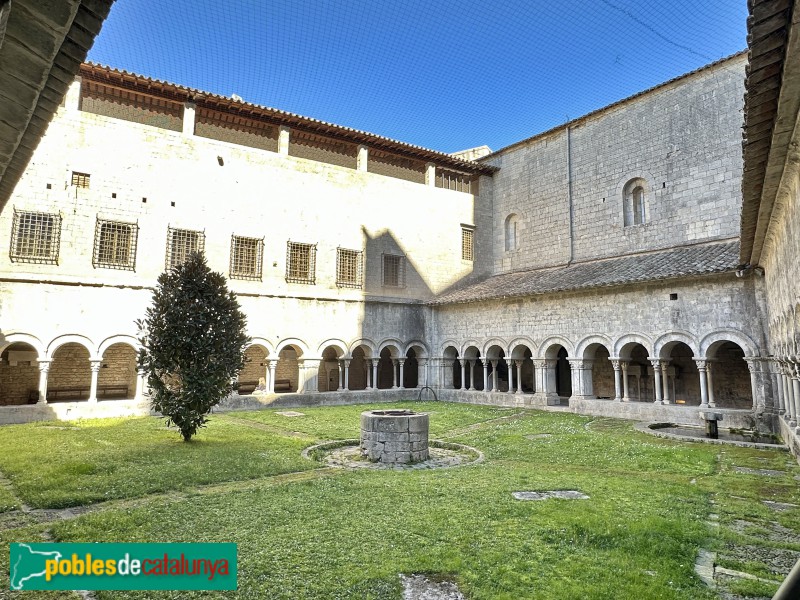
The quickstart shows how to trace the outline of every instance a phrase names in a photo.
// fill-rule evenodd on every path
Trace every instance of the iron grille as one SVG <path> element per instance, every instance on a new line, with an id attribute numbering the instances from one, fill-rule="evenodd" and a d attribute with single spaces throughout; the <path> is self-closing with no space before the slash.
<path id="1" fill-rule="evenodd" d="M 166 256 L 166 269 L 169 270 L 183 263 L 189 256 L 193 252 L 204 252 L 205 235 L 203 231 L 180 229 L 168 227 L 167 247 Z"/>
<path id="2" fill-rule="evenodd" d="M 93 267 L 98 267 L 125 270 L 135 270 L 138 232 L 138 224 L 132 223 L 103 220 L 98 218 L 96 223 L 93 258 Z"/>
<path id="3" fill-rule="evenodd" d="M 14 209 L 10 247 L 10 258 L 12 262 L 21 262 L 47 264 L 58 264 L 60 241 L 60 232 L 62 219 L 59 214 L 55 214 L 27 211 L 18 211 Z"/>
<path id="4" fill-rule="evenodd" d="M 462 227 L 461 246 L 461 259 L 467 261 L 474 261 L 474 232 L 472 228 Z"/>
<path id="5" fill-rule="evenodd" d="M 316 244 L 300 243 L 288 241 L 287 246 L 286 275 L 286 281 L 298 283 L 315 284 L 315 266 Z"/>
<path id="6" fill-rule="evenodd" d="M 337 261 L 336 268 L 337 278 L 336 282 L 338 287 L 362 288 L 362 275 L 363 271 L 362 264 L 362 252 L 348 249 L 337 248 Z"/>
<path id="7" fill-rule="evenodd" d="M 263 239 L 243 237 L 233 235 L 231 239 L 230 262 L 230 278 L 234 279 L 261 280 L 262 276 L 263 252 Z"/>
<path id="8" fill-rule="evenodd" d="M 83 188 L 89 188 L 90 180 L 90 174 L 77 172 L 73 171 L 71 178 L 71 185 L 76 187 Z"/>
<path id="9" fill-rule="evenodd" d="M 405 287 L 405 257 L 399 255 L 383 254 L 383 285 L 389 287 Z"/>

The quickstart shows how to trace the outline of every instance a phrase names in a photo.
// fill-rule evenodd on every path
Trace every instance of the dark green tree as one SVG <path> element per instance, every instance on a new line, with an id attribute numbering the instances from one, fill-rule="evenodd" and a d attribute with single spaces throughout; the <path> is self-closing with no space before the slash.
<path id="1" fill-rule="evenodd" d="M 234 379 L 245 363 L 244 350 L 249 340 L 245 332 L 246 320 L 234 293 L 227 289 L 225 276 L 210 270 L 202 253 L 192 253 L 184 263 L 159 276 L 151 305 L 147 310 L 144 319 L 137 321 L 142 347 L 138 356 L 139 368 L 145 371 L 150 389 L 152 408 L 166 417 L 168 426 L 174 424 L 187 442 L 204 426 L 211 409 L 232 392 Z"/>

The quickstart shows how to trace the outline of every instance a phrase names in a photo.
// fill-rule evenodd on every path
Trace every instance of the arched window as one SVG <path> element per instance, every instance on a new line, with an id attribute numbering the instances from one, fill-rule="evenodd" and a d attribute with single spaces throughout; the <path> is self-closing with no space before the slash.
<path id="1" fill-rule="evenodd" d="M 639 225 L 646 223 L 646 181 L 640 178 L 636 178 L 629 181 L 625 186 L 623 192 L 624 226 Z"/>
<path id="2" fill-rule="evenodd" d="M 505 251 L 513 251 L 519 248 L 519 217 L 515 214 L 510 214 L 505 221 Z"/>

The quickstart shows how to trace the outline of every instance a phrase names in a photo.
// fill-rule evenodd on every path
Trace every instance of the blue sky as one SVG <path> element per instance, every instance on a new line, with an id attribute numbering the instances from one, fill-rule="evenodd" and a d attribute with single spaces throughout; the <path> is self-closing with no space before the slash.
<path id="1" fill-rule="evenodd" d="M 237 94 L 246 100 L 448 152 L 485 144 L 495 150 L 746 48 L 746 0 L 394 0 L 117 0 L 88 57 L 91 61 L 227 96 Z"/>

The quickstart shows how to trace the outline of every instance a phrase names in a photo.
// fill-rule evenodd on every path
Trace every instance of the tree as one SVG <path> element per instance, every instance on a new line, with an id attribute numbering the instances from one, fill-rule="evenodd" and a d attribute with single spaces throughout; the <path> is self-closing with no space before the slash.
<path id="1" fill-rule="evenodd" d="M 210 410 L 231 393 L 233 380 L 244 364 L 244 349 L 249 340 L 245 332 L 246 320 L 234 293 L 227 289 L 225 276 L 210 270 L 202 253 L 192 253 L 184 263 L 159 276 L 151 305 L 146 312 L 144 320 L 138 320 L 142 347 L 139 354 L 139 368 L 145 371 L 151 392 L 151 407 L 167 418 L 167 424 L 178 427 L 184 440 L 188 442 L 206 422 Z"/>

